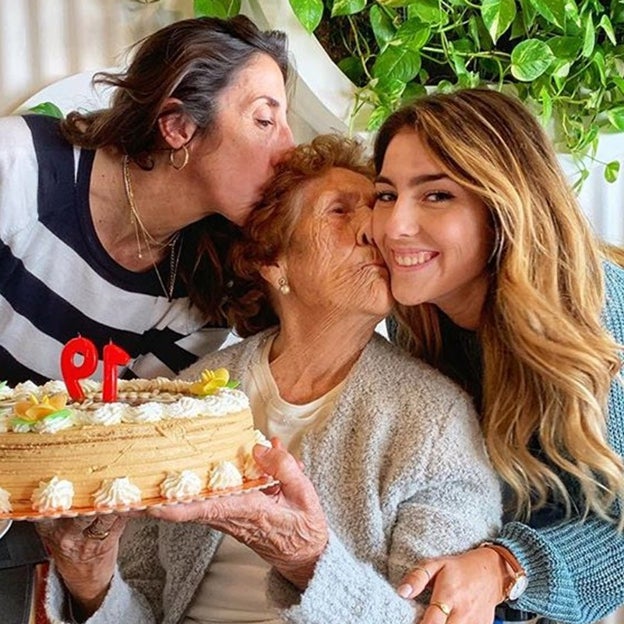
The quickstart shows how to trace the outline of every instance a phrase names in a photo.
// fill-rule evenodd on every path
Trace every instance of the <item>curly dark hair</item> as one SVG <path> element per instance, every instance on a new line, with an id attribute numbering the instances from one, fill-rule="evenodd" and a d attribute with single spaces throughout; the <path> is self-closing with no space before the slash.
<path id="1" fill-rule="evenodd" d="M 228 319 L 239 335 L 245 337 L 279 323 L 271 298 L 270 287 L 260 273 L 261 268 L 275 263 L 287 251 L 303 210 L 307 208 L 302 199 L 302 191 L 310 181 L 317 179 L 333 168 L 344 168 L 373 178 L 373 167 L 363 144 L 356 140 L 333 134 L 319 135 L 309 143 L 294 148 L 283 162 L 278 165 L 274 177 L 266 186 L 262 198 L 256 205 L 243 229 L 242 238 L 231 247 L 231 263 L 235 274 L 231 300 L 227 312 Z"/>

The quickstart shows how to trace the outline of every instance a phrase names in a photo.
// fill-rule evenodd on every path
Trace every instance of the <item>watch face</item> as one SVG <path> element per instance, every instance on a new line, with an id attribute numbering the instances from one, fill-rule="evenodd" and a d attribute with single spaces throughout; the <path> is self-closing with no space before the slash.
<path id="1" fill-rule="evenodd" d="M 508 600 L 517 600 L 525 591 L 528 585 L 528 580 L 527 576 L 523 574 L 517 577 L 512 587 L 510 588 L 508 596 Z"/>

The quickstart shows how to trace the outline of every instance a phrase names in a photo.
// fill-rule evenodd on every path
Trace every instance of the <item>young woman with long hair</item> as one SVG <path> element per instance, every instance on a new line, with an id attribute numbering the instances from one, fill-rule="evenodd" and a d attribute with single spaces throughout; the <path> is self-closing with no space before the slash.
<path id="1" fill-rule="evenodd" d="M 514 98 L 488 89 L 471 89 L 445 95 L 426 96 L 389 117 L 376 138 L 377 199 L 374 212 L 374 237 L 390 270 L 393 295 L 398 302 L 396 341 L 458 381 L 475 398 L 489 455 L 506 488 L 507 523 L 494 543 L 455 557 L 421 562 L 399 588 L 402 594 L 412 598 L 429 585 L 435 603 L 425 617 L 426 624 L 440 624 L 444 621 L 490 623 L 498 602 L 551 619 L 577 623 L 595 621 L 624 602 L 624 549 L 622 499 L 624 492 L 624 389 L 620 375 L 624 337 L 624 277 L 622 249 L 601 244 L 592 231 L 562 173 L 548 138 L 526 108 Z"/>

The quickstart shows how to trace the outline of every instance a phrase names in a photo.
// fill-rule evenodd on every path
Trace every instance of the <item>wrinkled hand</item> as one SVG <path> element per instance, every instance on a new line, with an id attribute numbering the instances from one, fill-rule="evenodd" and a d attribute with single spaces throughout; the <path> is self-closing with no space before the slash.
<path id="1" fill-rule="evenodd" d="M 112 514 L 86 518 L 84 517 L 72 519 L 44 520 L 36 523 L 36 528 L 55 563 L 57 569 L 73 599 L 73 604 L 80 610 L 80 615 L 86 618 L 98 609 L 105 596 L 114 572 L 118 552 L 119 540 L 127 522 L 127 518 Z"/>
<path id="2" fill-rule="evenodd" d="M 205 523 L 232 536 L 248 546 L 299 588 L 304 589 L 312 576 L 317 561 L 325 549 L 328 539 L 327 523 L 317 495 L 309 479 L 304 475 L 295 459 L 283 447 L 279 442 L 275 441 L 272 449 L 257 444 L 253 450 L 256 461 L 263 471 L 279 480 L 281 486 L 264 492 L 249 492 L 244 495 L 210 499 L 184 505 L 149 509 L 149 515 L 171 521 L 192 521 Z"/>
<path id="3" fill-rule="evenodd" d="M 428 586 L 432 589 L 430 603 L 420 624 L 491 624 L 494 620 L 494 608 L 504 599 L 504 586 L 507 575 L 504 561 L 496 552 L 488 548 L 476 548 L 460 555 L 438 558 L 422 562 L 407 575 L 403 579 L 398 589 L 399 594 L 405 598 L 415 598 Z M 439 605 L 446 606 L 451 613 L 447 616 Z"/>

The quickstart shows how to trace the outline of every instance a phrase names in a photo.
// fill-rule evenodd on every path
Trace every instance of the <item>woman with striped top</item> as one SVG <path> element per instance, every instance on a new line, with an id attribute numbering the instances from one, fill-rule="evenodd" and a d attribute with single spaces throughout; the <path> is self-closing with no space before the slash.
<path id="1" fill-rule="evenodd" d="M 99 75 L 98 81 L 115 88 L 110 108 L 90 113 L 73 112 L 63 121 L 36 115 L 0 119 L 0 379 L 13 384 L 29 379 L 37 382 L 60 377 L 59 356 L 63 344 L 78 334 L 89 337 L 101 349 L 111 340 L 127 351 L 132 359 L 124 376 L 171 376 L 223 342 L 228 332 L 222 307 L 228 276 L 222 262 L 230 242 L 245 220 L 281 154 L 293 144 L 286 116 L 287 51 L 284 33 L 259 31 L 247 18 L 227 20 L 200 18 L 177 22 L 142 40 L 126 73 Z"/>

